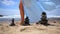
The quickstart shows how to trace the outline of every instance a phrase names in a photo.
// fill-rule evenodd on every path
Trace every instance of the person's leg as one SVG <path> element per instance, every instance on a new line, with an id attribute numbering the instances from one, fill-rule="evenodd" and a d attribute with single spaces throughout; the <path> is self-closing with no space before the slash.
<path id="1" fill-rule="evenodd" d="M 20 0 L 20 5 L 19 6 L 21 18 L 21 24 L 20 22 L 21 26 L 24 22 L 24 11 L 23 7 L 22 0 Z"/>

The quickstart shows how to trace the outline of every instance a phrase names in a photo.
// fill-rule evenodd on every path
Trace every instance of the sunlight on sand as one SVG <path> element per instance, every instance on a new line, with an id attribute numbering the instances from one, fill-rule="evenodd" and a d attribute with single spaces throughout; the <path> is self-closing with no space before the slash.
<path id="1" fill-rule="evenodd" d="M 9 24 L 5 23 L 1 23 L 0 26 L 0 34 L 60 34 L 60 25 L 58 26 L 46 26 L 39 24 L 38 25 L 34 24 L 30 26 L 9 26 Z"/>

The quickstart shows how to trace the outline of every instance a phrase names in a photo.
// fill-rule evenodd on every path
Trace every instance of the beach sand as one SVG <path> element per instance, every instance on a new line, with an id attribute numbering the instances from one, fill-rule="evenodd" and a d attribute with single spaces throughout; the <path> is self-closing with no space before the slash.
<path id="1" fill-rule="evenodd" d="M 23 26 L 19 25 L 13 26 L 9 26 L 9 23 L 3 22 L 4 23 L 0 23 L 0 34 L 60 34 L 60 21 L 57 20 L 57 23 L 52 23 L 54 22 L 50 20 L 49 23 L 53 25 L 49 26 L 45 26 L 40 24 L 36 25 L 37 24 L 33 24 L 30 26 Z"/>

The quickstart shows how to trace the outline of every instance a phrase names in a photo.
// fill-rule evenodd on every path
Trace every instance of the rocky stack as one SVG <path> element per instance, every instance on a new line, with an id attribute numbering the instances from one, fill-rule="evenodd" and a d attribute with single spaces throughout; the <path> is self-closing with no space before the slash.
<path id="1" fill-rule="evenodd" d="M 45 25 L 49 24 L 46 22 L 48 22 L 47 17 L 45 12 L 42 12 L 41 18 L 41 22 L 40 20 L 41 24 Z"/>
<path id="2" fill-rule="evenodd" d="M 41 19 L 40 21 L 35 24 L 39 24 L 48 25 L 48 22 L 47 17 L 45 12 L 42 12 Z"/>
<path id="3" fill-rule="evenodd" d="M 13 17 L 12 22 L 10 25 L 11 26 L 15 26 L 14 22 L 14 18 Z"/>
<path id="4" fill-rule="evenodd" d="M 29 17 L 26 17 L 24 23 L 24 25 L 30 25 L 29 22 Z"/>

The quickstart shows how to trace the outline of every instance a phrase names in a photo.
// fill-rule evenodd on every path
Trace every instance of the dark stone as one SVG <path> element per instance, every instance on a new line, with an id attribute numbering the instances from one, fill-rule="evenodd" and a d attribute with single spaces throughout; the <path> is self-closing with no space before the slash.
<path id="1" fill-rule="evenodd" d="M 14 22 L 14 18 L 13 17 L 12 22 L 10 25 L 11 26 L 15 26 Z"/>
<path id="2" fill-rule="evenodd" d="M 39 22 L 41 24 L 45 25 L 49 25 L 48 22 L 47 17 L 45 12 L 42 12 L 41 19 Z"/>
<path id="3" fill-rule="evenodd" d="M 53 22 L 56 23 L 56 21 Z"/>
<path id="4" fill-rule="evenodd" d="M 35 24 L 40 24 L 38 22 Z"/>
<path id="5" fill-rule="evenodd" d="M 26 17 L 24 23 L 24 25 L 30 25 L 29 22 L 29 17 Z"/>

